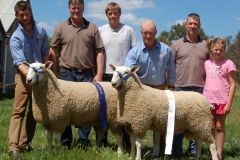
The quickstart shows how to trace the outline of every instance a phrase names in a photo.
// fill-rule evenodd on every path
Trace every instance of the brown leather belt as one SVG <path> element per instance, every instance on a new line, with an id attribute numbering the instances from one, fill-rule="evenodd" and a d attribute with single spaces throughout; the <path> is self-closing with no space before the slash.
<path id="1" fill-rule="evenodd" d="M 72 68 L 60 67 L 65 69 L 68 70 L 69 70 L 73 72 L 83 72 L 92 70 L 92 68 L 83 69 L 73 68 L 75 67 Z"/>
<path id="2" fill-rule="evenodd" d="M 144 84 L 146 85 L 153 88 L 163 90 L 165 90 L 165 83 L 161 85 L 152 85 Z"/>

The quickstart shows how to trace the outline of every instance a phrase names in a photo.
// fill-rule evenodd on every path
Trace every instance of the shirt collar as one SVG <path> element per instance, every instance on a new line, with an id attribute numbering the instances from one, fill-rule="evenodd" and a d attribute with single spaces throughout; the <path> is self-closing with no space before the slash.
<path id="1" fill-rule="evenodd" d="M 192 42 L 188 40 L 186 36 L 186 34 L 183 38 L 183 42 Z M 202 40 L 200 36 L 198 34 L 198 38 L 196 42 L 202 42 Z"/>
<path id="2" fill-rule="evenodd" d="M 36 24 L 35 20 L 32 19 L 31 22 L 31 24 L 34 31 L 35 27 L 33 27 L 37 25 Z M 21 30 L 24 30 L 23 25 L 22 27 L 21 23 L 19 23 L 18 26 Z"/>
<path id="3" fill-rule="evenodd" d="M 156 43 L 155 44 L 153 48 L 154 49 L 158 47 L 159 48 L 161 48 L 161 45 L 159 41 L 155 40 Z M 143 42 L 142 40 L 141 44 L 141 48 L 142 50 L 147 49 L 144 43 Z"/>
<path id="4" fill-rule="evenodd" d="M 84 22 L 84 26 L 83 24 L 84 27 L 89 25 L 90 22 L 85 19 L 86 18 L 83 18 Z M 73 25 L 71 18 L 72 17 L 68 18 L 67 22 L 69 26 L 70 25 Z"/>

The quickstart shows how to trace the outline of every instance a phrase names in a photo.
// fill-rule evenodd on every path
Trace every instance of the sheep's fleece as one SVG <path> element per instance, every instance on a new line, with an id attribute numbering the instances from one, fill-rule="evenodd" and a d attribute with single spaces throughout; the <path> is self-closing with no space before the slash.
<path id="1" fill-rule="evenodd" d="M 167 128 L 168 111 L 169 105 L 168 98 L 166 92 L 161 90 L 155 89 L 142 84 L 135 73 L 129 73 L 133 75 L 125 81 L 124 81 L 121 89 L 118 94 L 118 99 L 125 102 L 118 102 L 121 104 L 119 110 L 118 116 L 118 121 L 125 126 L 128 126 L 128 129 L 136 134 L 142 138 L 145 136 L 147 130 L 150 129 L 161 132 L 165 133 Z M 213 143 L 213 138 L 209 135 L 211 127 L 210 113 L 209 108 L 209 103 L 203 95 L 196 92 L 182 91 L 174 91 L 173 93 L 175 100 L 176 111 L 175 122 L 175 134 L 185 132 L 191 140 L 195 135 L 206 142 Z M 114 83 L 114 76 L 111 82 Z M 127 125 L 131 123 L 131 126 Z"/>
<path id="2" fill-rule="evenodd" d="M 32 85 L 33 93 L 32 91 L 33 99 L 33 115 L 36 121 L 40 123 L 48 129 L 59 132 L 63 132 L 65 128 L 68 124 L 79 126 L 100 126 L 100 105 L 98 93 L 96 87 L 92 83 L 88 82 L 73 82 L 57 79 L 51 70 L 46 68 L 43 63 L 39 68 L 42 73 L 34 72 L 36 71 L 31 70 L 31 73 L 28 73 L 27 80 L 28 84 Z M 111 83 L 107 82 L 99 82 L 103 88 L 105 93 L 106 101 L 106 116 L 107 124 L 113 134 L 121 132 L 121 127 L 116 122 L 116 114 L 117 94 L 116 90 L 112 88 Z M 36 82 L 36 76 L 39 75 L 38 82 Z"/>
<path id="3" fill-rule="evenodd" d="M 135 72 L 138 70 L 138 65 L 131 68 L 123 66 L 116 66 L 110 65 L 113 70 L 114 70 L 113 77 L 111 82 L 114 88 L 118 89 L 118 106 L 117 121 L 124 126 L 131 136 L 133 135 L 137 137 L 141 145 L 141 141 L 144 137 L 148 129 L 164 133 L 166 133 L 167 125 L 169 104 L 167 95 L 165 91 L 152 88 L 142 84 L 139 79 Z M 214 140 L 211 134 L 211 120 L 210 116 L 209 103 L 205 97 L 201 94 L 196 92 L 184 91 L 173 91 L 175 102 L 176 109 L 174 134 L 185 132 L 184 133 L 187 139 L 194 139 L 206 142 L 208 144 L 212 144 L 214 151 Z M 216 152 L 214 152 L 214 156 L 216 157 Z M 136 156 L 140 159 L 140 155 Z"/>

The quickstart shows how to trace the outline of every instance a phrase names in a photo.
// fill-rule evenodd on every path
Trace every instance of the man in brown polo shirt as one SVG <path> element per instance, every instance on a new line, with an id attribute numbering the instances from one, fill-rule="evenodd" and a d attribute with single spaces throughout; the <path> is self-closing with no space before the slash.
<path id="1" fill-rule="evenodd" d="M 185 26 L 187 32 L 184 37 L 174 42 L 171 47 L 174 56 L 176 67 L 176 74 L 177 80 L 175 84 L 175 91 L 194 91 L 202 94 L 205 83 L 205 79 L 206 77 L 204 67 L 204 63 L 209 57 L 208 50 L 206 46 L 206 41 L 201 39 L 198 34 L 201 24 L 199 15 L 195 13 L 192 13 L 188 15 Z M 183 134 L 179 134 L 174 136 L 173 147 L 173 154 L 182 154 L 183 150 L 182 149 Z M 191 156 L 195 156 L 196 150 L 196 146 L 194 140 L 190 141 L 188 151 Z"/>
<path id="2" fill-rule="evenodd" d="M 53 61 L 53 65 L 52 69 L 56 76 L 58 76 L 57 69 L 57 54 L 61 49 L 60 55 L 59 62 L 60 69 L 59 74 L 59 78 L 65 80 L 69 81 L 84 82 L 93 82 L 102 81 L 103 70 L 104 62 L 103 43 L 100 34 L 96 25 L 88 21 L 83 17 L 84 5 L 84 0 L 69 0 L 68 4 L 71 17 L 65 21 L 57 25 L 54 32 L 50 46 L 50 60 Z M 72 141 L 72 133 L 71 126 L 67 126 L 61 137 L 62 144 L 70 148 Z M 91 128 L 89 127 L 80 127 L 78 131 L 79 135 L 79 144 L 85 144 L 89 143 L 88 135 L 89 135 Z"/>

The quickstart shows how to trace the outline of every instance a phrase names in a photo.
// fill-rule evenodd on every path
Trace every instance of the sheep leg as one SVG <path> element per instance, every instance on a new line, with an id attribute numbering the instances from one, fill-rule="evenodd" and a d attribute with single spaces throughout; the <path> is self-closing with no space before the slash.
<path id="1" fill-rule="evenodd" d="M 136 160 L 141 160 L 141 153 L 142 139 L 140 138 L 136 138 L 136 143 L 135 141 L 136 145 L 137 151 L 136 157 Z"/>
<path id="2" fill-rule="evenodd" d="M 218 160 L 217 152 L 216 147 L 215 140 L 214 142 L 209 144 L 210 151 L 212 156 L 212 160 Z"/>
<path id="3" fill-rule="evenodd" d="M 133 157 L 131 158 L 135 157 L 135 153 L 136 141 L 136 136 L 134 134 L 130 134 L 131 150 L 130 156 Z"/>
<path id="4" fill-rule="evenodd" d="M 123 153 L 123 134 L 118 134 L 116 135 L 117 137 L 117 143 L 118 147 L 117 152 L 118 156 L 121 156 Z"/>
<path id="5" fill-rule="evenodd" d="M 99 147 L 100 147 L 105 133 L 106 131 L 98 129 L 97 131 L 96 138 L 96 146 Z"/>
<path id="6" fill-rule="evenodd" d="M 160 145 L 160 132 L 156 131 L 153 132 L 154 138 L 153 136 L 154 140 L 153 138 L 154 142 L 153 155 L 153 156 L 157 157 L 161 156 L 159 155 Z"/>
<path id="7" fill-rule="evenodd" d="M 196 138 L 195 140 L 194 138 L 196 145 L 196 151 L 195 160 L 199 160 L 201 156 L 201 152 L 202 144 L 200 139 Z"/>
<path id="8" fill-rule="evenodd" d="M 51 150 L 52 148 L 53 135 L 53 131 L 49 129 L 47 131 L 48 147 L 48 150 Z"/>
<path id="9" fill-rule="evenodd" d="M 55 131 L 54 134 L 55 132 L 55 143 L 57 146 L 61 146 L 60 145 L 61 134 L 63 133 Z"/>

